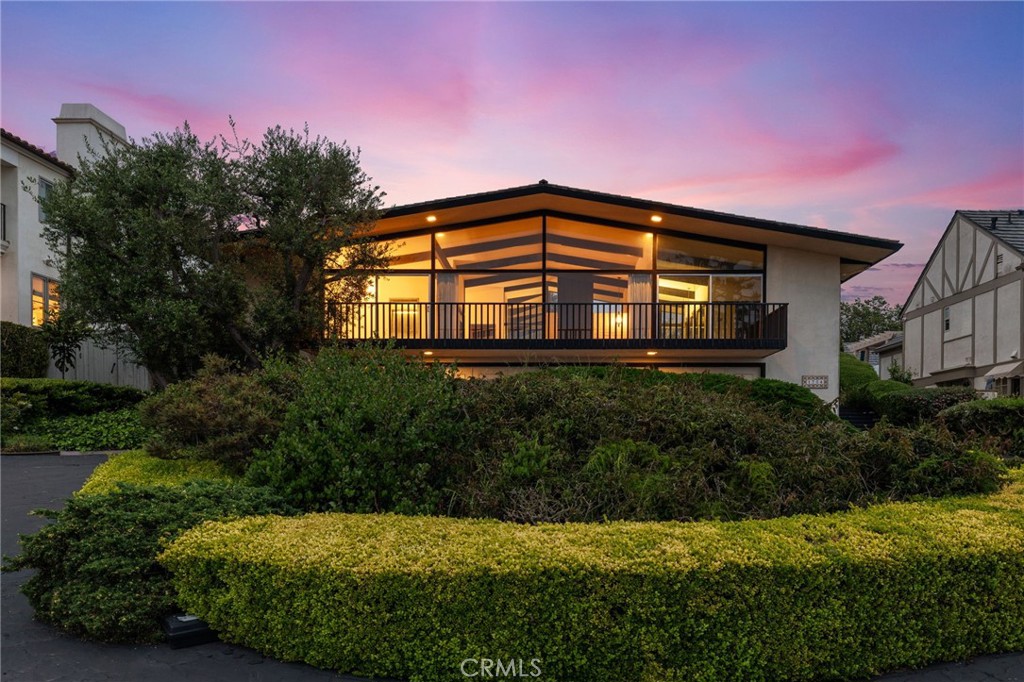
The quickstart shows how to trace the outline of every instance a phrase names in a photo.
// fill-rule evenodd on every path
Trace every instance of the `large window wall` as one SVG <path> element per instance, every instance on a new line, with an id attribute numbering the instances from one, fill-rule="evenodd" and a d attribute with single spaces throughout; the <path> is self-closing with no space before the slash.
<path id="1" fill-rule="evenodd" d="M 648 338 L 656 324 L 666 336 L 700 334 L 715 323 L 716 308 L 710 303 L 763 302 L 765 251 L 760 246 L 654 230 L 647 228 L 548 213 L 483 224 L 439 227 L 406 234 L 387 240 L 393 260 L 388 272 L 372 278 L 364 301 L 387 305 L 375 327 L 381 335 L 417 339 L 427 324 L 437 325 L 430 332 L 438 337 L 485 338 Z M 431 312 L 422 304 L 433 304 L 437 322 L 424 319 Z"/>

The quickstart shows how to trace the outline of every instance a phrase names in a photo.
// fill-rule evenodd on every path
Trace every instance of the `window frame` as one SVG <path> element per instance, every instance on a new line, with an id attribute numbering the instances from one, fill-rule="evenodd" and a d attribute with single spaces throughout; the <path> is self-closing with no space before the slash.
<path id="1" fill-rule="evenodd" d="M 41 295 L 43 324 L 53 312 L 59 315 L 60 307 L 60 284 L 58 280 L 35 272 L 30 273 L 30 320 L 32 328 L 40 328 L 42 324 L 36 324 L 35 320 L 36 300 L 36 292 L 35 283 L 37 277 L 42 283 Z M 51 302 L 51 295 L 50 297 L 51 286 L 55 286 L 58 292 L 55 298 L 55 302 Z"/>

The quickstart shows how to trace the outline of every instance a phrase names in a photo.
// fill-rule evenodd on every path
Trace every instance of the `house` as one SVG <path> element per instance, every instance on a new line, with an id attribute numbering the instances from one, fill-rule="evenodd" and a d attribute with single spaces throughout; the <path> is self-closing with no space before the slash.
<path id="1" fill-rule="evenodd" d="M 857 341 L 845 344 L 844 350 L 853 355 L 858 359 L 872 365 L 876 372 L 881 374 L 880 369 L 879 348 L 889 343 L 889 341 L 901 333 L 897 331 L 886 331 L 861 339 Z"/>
<path id="2" fill-rule="evenodd" d="M 903 369 L 903 337 L 902 333 L 896 333 L 891 339 L 874 349 L 878 359 L 878 368 L 880 379 L 886 380 L 891 378 L 890 368 L 895 365 Z"/>
<path id="3" fill-rule="evenodd" d="M 676 372 L 711 371 L 780 379 L 807 386 L 827 402 L 838 397 L 839 285 L 900 249 L 900 242 L 561 186 L 542 180 L 536 184 L 397 207 L 387 211 L 376 225 L 372 237 L 390 244 L 394 258 L 389 270 L 372 279 L 365 302 L 332 305 L 333 333 L 347 341 L 390 338 L 407 351 L 433 361 L 456 362 L 463 374 L 485 376 L 542 363 L 620 363 Z"/>
<path id="4" fill-rule="evenodd" d="M 1021 355 L 1024 342 L 1024 210 L 957 210 L 914 287 L 903 309 L 903 364 L 913 374 L 915 386 L 964 385 L 1005 395 L 1021 395 L 1021 381 L 1024 371 Z"/>
<path id="5" fill-rule="evenodd" d="M 42 235 L 44 216 L 40 207 L 22 187 L 27 186 L 44 195 L 54 184 L 73 176 L 79 156 L 89 154 L 86 139 L 94 150 L 102 150 L 101 135 L 111 141 L 124 143 L 126 136 L 124 127 L 90 104 L 63 104 L 59 117 L 53 119 L 57 127 L 57 153 L 53 154 L 7 130 L 1 131 L 0 180 L 2 231 L 0 263 L 0 319 L 31 327 L 40 327 L 49 314 L 60 312 L 59 274 L 50 251 Z M 120 359 L 115 349 L 106 349 L 86 340 L 82 346 L 75 368 L 68 372 L 67 378 L 137 386 L 144 389 L 149 387 L 149 375 L 143 368 Z M 61 377 L 60 371 L 51 365 L 48 376 Z"/>

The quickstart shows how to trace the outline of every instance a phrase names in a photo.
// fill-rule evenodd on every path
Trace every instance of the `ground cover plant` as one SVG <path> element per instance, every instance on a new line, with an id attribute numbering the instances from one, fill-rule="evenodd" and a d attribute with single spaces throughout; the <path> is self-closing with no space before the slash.
<path id="1" fill-rule="evenodd" d="M 185 530 L 205 520 L 260 514 L 289 513 L 294 511 L 271 491 L 224 481 L 190 480 L 173 486 L 166 478 L 187 479 L 196 476 L 210 476 L 210 472 L 189 471 L 177 477 L 164 472 L 161 484 L 140 486 L 120 483 L 112 490 L 114 474 L 153 472 L 153 467 L 140 466 L 139 456 L 129 456 L 98 474 L 81 492 L 68 500 L 63 510 L 42 512 L 53 522 L 34 535 L 22 537 L 23 553 L 13 559 L 5 558 L 4 571 L 34 569 L 38 571 L 22 587 L 38 618 L 77 636 L 107 642 L 148 642 L 161 640 L 160 618 L 179 609 L 168 572 L 154 560 L 164 544 Z"/>
<path id="2" fill-rule="evenodd" d="M 1024 648 L 1024 472 L 1017 470 L 1012 485 L 996 494 L 912 503 L 890 503 L 842 513 L 739 522 L 560 524 L 523 525 L 496 521 L 388 515 L 314 514 L 292 519 L 269 517 L 203 524 L 180 537 L 159 559 L 173 572 L 182 604 L 211 623 L 225 638 L 278 657 L 342 671 L 401 678 L 419 682 L 461 679 L 460 662 L 468 658 L 536 660 L 545 680 L 824 680 L 868 676 L 881 671 Z"/>
<path id="3" fill-rule="evenodd" d="M 240 481 L 220 464 L 210 461 L 199 461 L 178 459 L 170 460 L 154 457 L 139 450 L 115 454 L 97 467 L 76 494 L 93 494 L 113 492 L 123 483 L 139 486 L 176 486 L 193 481 L 202 480 L 230 483 Z"/>

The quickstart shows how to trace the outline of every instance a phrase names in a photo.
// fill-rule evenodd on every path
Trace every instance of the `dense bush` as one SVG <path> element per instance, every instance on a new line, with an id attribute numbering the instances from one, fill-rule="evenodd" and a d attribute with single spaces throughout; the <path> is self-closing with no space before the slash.
<path id="1" fill-rule="evenodd" d="M 34 378 L 42 378 L 46 376 L 49 366 L 49 355 L 46 342 L 38 330 L 8 321 L 0 321 L 0 367 L 3 377 Z"/>
<path id="2" fill-rule="evenodd" d="M 949 430 L 960 437 L 980 440 L 982 444 L 988 447 L 1014 462 L 1024 462 L 1024 398 L 999 398 L 988 400 L 976 400 L 959 404 L 948 408 L 939 413 L 938 418 Z"/>
<path id="3" fill-rule="evenodd" d="M 463 385 L 467 463 L 460 460 L 450 484 L 456 496 L 449 510 L 456 515 L 489 517 L 526 522 L 619 519 L 650 520 L 765 517 L 835 510 L 875 500 L 990 490 L 998 485 L 1003 468 L 990 457 L 969 455 L 946 433 L 855 433 L 840 422 L 782 418 L 776 411 L 757 409 L 742 392 L 713 393 L 702 389 L 697 381 L 619 381 L 607 374 L 533 372 L 487 381 L 474 381 Z M 925 481 L 908 482 L 897 479 L 936 466 L 939 471 Z M 899 462 L 880 467 L 875 453 L 879 443 Z"/>
<path id="4" fill-rule="evenodd" d="M 914 429 L 899 428 L 883 421 L 865 434 L 857 434 L 850 442 L 852 453 L 861 464 L 862 475 L 871 487 L 893 499 L 905 499 L 927 496 L 935 497 L 997 491 L 1007 468 L 999 458 L 988 452 L 970 447 L 940 425 L 923 424 Z"/>
<path id="5" fill-rule="evenodd" d="M 818 421 L 834 421 L 836 417 L 826 404 L 810 390 L 789 382 L 764 378 L 749 380 L 737 375 L 703 372 L 697 372 L 678 374 L 612 365 L 608 366 L 567 366 L 547 371 L 557 376 L 590 378 L 645 386 L 658 385 L 691 385 L 712 393 L 733 394 L 747 399 L 763 409 L 771 409 L 788 418 L 798 417 Z"/>
<path id="6" fill-rule="evenodd" d="M 150 432 L 141 425 L 138 410 L 133 407 L 112 412 L 103 412 L 94 414 L 41 420 L 33 425 L 32 432 L 45 438 L 55 445 L 56 449 L 81 451 L 137 448 L 142 446 L 150 436 Z"/>
<path id="7" fill-rule="evenodd" d="M 282 419 L 295 386 L 293 371 L 286 364 L 270 359 L 263 370 L 247 374 L 238 374 L 225 360 L 212 356 L 206 356 L 203 367 L 194 379 L 169 386 L 165 391 L 150 398 L 141 405 L 142 423 L 155 433 L 147 447 L 150 452 L 160 457 L 205 459 L 219 462 L 238 472 L 244 471 L 256 448 L 270 446 L 280 430 Z"/>
<path id="8" fill-rule="evenodd" d="M 430 513 L 442 510 L 442 496 L 454 458 L 461 448 L 460 435 L 463 416 L 456 392 L 457 381 L 448 367 L 409 358 L 391 350 L 368 348 L 352 351 L 325 349 L 310 363 L 300 368 L 299 392 L 287 409 L 283 428 L 273 447 L 258 453 L 248 471 L 249 481 L 276 489 L 288 500 L 307 509 L 334 509 L 366 512 L 387 510 L 411 513 Z"/>
<path id="9" fill-rule="evenodd" d="M 937 388 L 916 388 L 900 391 L 893 391 L 879 397 L 876 403 L 876 411 L 895 425 L 912 426 L 928 421 L 933 421 L 941 411 L 958 404 L 978 399 L 977 393 L 969 387 L 941 387 Z"/>
<path id="10" fill-rule="evenodd" d="M 114 411 L 134 406 L 147 395 L 138 388 L 83 381 L 68 381 L 57 379 L 0 379 L 0 390 L 4 393 L 19 394 L 28 405 L 22 418 L 27 421 L 45 418 L 95 414 L 99 412 Z"/>
<path id="11" fill-rule="evenodd" d="M 563 524 L 531 526 L 480 520 L 374 515 L 320 514 L 295 519 L 265 518 L 206 524 L 183 535 L 159 558 L 173 573 L 183 607 L 207 620 L 227 639 L 288 660 L 302 660 L 320 667 L 423 682 L 464 679 L 459 665 L 467 658 L 524 659 L 527 672 L 534 658 L 544 679 L 604 681 L 723 680 L 803 680 L 859 678 L 892 669 L 1024 648 L 1024 483 L 1019 472 L 1014 486 L 994 496 L 879 506 L 840 514 L 744 522 Z"/>
<path id="12" fill-rule="evenodd" d="M 37 569 L 22 588 L 40 619 L 73 634 L 102 641 L 121 642 L 155 641 L 161 637 L 159 618 L 176 610 L 175 593 L 168 572 L 155 561 L 162 544 L 186 529 L 205 520 L 268 513 L 284 513 L 291 510 L 268 490 L 203 481 L 172 488 L 126 486 L 113 493 L 74 496 L 62 511 L 44 513 L 54 521 L 33 536 L 22 536 L 23 554 L 6 562 L 3 570 Z"/>
<path id="13" fill-rule="evenodd" d="M 851 354 L 843 352 L 839 357 L 839 373 L 840 393 L 845 394 L 867 383 L 878 380 L 878 375 L 869 363 L 861 361 Z"/>
<path id="14" fill-rule="evenodd" d="M 233 476 L 217 463 L 209 461 L 177 460 L 169 460 L 153 457 L 142 451 L 130 451 L 113 455 L 108 460 L 97 467 L 76 494 L 88 494 L 109 493 L 117 490 L 119 484 L 124 483 L 142 486 L 177 486 L 191 481 L 204 480 L 226 482 L 237 482 L 237 477 Z"/>

